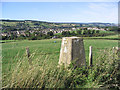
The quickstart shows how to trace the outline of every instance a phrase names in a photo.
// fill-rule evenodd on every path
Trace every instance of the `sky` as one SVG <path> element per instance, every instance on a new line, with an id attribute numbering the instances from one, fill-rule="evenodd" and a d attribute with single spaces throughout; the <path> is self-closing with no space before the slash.
<path id="1" fill-rule="evenodd" d="M 57 22 L 79 22 L 83 23 L 94 22 L 113 23 L 117 23 L 118 21 L 118 2 L 2 2 L 2 19 L 22 20 L 36 20 L 40 21 Z"/>
<path id="2" fill-rule="evenodd" d="M 120 0 L 1 0 L 1 2 L 119 2 Z"/>

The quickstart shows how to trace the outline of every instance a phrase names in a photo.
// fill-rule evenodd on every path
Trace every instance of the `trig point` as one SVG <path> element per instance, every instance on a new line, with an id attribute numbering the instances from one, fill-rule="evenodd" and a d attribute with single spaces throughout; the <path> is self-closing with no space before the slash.
<path id="1" fill-rule="evenodd" d="M 62 40 L 60 53 L 59 64 L 62 65 L 60 64 L 65 64 L 65 66 L 70 64 L 71 62 L 76 63 L 74 65 L 78 67 L 83 66 L 87 65 L 86 64 L 85 56 L 85 52 L 84 48 L 83 39 L 79 37 L 64 37 Z"/>

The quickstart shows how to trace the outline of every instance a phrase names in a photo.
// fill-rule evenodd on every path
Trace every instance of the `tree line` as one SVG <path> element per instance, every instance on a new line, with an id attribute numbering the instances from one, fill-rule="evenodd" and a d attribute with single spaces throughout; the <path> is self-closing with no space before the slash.
<path id="1" fill-rule="evenodd" d="M 48 32 L 46 33 L 48 34 L 45 34 L 38 32 L 31 33 L 28 31 L 25 32 L 25 35 L 21 35 L 17 36 L 17 35 L 13 33 L 12 32 L 10 36 L 4 36 L 3 35 L 2 40 L 22 40 L 26 39 L 31 40 L 35 40 L 48 39 L 53 38 L 51 37 L 56 36 L 56 38 L 69 37 L 73 36 L 84 37 L 91 37 L 95 36 L 93 37 L 102 36 L 112 35 L 115 33 L 100 33 L 100 31 L 98 30 L 78 30 L 74 31 L 64 31 L 60 34 L 54 34 L 52 31 Z"/>

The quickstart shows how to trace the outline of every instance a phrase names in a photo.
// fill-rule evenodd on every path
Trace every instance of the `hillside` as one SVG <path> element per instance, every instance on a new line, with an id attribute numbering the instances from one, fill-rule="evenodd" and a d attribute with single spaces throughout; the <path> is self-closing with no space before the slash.
<path id="1" fill-rule="evenodd" d="M 1 30 L 3 31 L 1 32 L 17 31 L 22 30 L 30 30 L 28 31 L 33 30 L 40 30 L 38 31 L 43 30 L 55 29 L 53 30 L 60 29 L 70 29 L 74 28 L 79 29 L 81 27 L 93 27 L 104 28 L 108 28 L 110 25 L 110 27 L 112 26 L 116 26 L 115 24 L 111 23 L 62 23 L 48 22 L 42 21 L 28 20 L 0 20 L 2 23 L 0 25 L 2 26 Z"/>

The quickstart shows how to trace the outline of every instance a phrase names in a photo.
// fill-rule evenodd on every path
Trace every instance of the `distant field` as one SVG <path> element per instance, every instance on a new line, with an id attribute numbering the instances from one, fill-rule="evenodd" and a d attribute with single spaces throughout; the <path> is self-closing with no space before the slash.
<path id="1" fill-rule="evenodd" d="M 82 37 L 85 39 L 107 39 L 116 40 L 120 40 L 120 37 L 118 37 L 118 33 L 117 35 L 110 35 L 102 37 Z"/>
<path id="2" fill-rule="evenodd" d="M 10 71 L 11 69 L 16 63 L 18 59 L 15 57 L 25 57 L 26 55 L 25 48 L 28 47 L 30 48 L 30 53 L 34 53 L 34 52 L 36 53 L 35 56 L 38 57 L 42 55 L 43 56 L 48 55 L 50 58 L 49 62 L 53 61 L 55 65 L 57 64 L 59 59 L 59 55 L 61 43 L 61 39 L 49 39 L 47 40 L 39 40 L 29 41 L 27 40 L 23 41 L 19 41 L 3 43 L 2 46 L 2 64 L 3 74 L 4 74 Z M 111 48 L 117 46 L 118 46 L 118 41 L 116 40 L 89 40 L 85 39 L 84 42 L 86 57 L 87 62 L 88 64 L 89 46 L 93 46 L 93 53 L 94 59 L 97 58 L 99 50 L 102 50 L 106 48 Z M 53 42 L 56 41 L 56 43 Z M 95 64 L 95 61 L 94 62 Z"/>
<path id="3" fill-rule="evenodd" d="M 101 37 L 95 37 L 98 38 L 119 38 L 118 35 L 111 35 L 107 36 Z"/>
<path id="4" fill-rule="evenodd" d="M 99 33 L 115 33 L 112 31 L 101 31 L 101 29 Z M 57 33 L 54 35 L 61 35 L 63 33 Z M 84 29 L 83 31 L 82 29 L 82 35 L 83 33 Z M 73 32 L 71 31 L 70 31 L 71 33 Z M 76 30 L 75 33 L 77 33 Z"/>
<path id="5" fill-rule="evenodd" d="M 100 29 L 100 33 L 115 33 L 112 31 L 101 31 Z"/>

